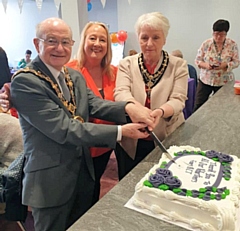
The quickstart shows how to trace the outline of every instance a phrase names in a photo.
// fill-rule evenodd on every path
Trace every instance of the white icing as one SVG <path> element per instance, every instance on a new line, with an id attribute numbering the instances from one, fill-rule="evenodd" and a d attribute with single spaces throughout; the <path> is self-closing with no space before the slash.
<path id="1" fill-rule="evenodd" d="M 171 191 L 170 190 L 164 191 L 156 188 L 152 188 L 144 186 L 143 181 L 148 180 L 150 175 L 155 173 L 163 161 L 169 162 L 168 158 L 163 155 L 158 164 L 153 166 L 150 170 L 139 182 L 136 186 L 134 195 L 133 204 L 141 208 L 149 210 L 156 214 L 162 214 L 168 219 L 172 221 L 179 221 L 188 224 L 193 228 L 198 228 L 204 231 L 231 231 L 240 230 L 236 226 L 237 215 L 237 210 L 239 206 L 240 194 L 240 161 L 236 156 L 232 156 L 234 160 L 231 166 L 231 179 L 227 181 L 223 179 L 218 187 L 218 188 L 225 187 L 230 190 L 230 194 L 224 199 L 219 201 L 215 200 L 205 201 L 202 199 L 184 196 L 179 196 Z M 189 146 L 171 146 L 168 151 L 173 157 L 173 153 L 185 150 L 192 151 L 200 151 L 200 149 Z M 184 163 L 180 163 L 180 167 L 176 166 L 172 169 L 170 168 L 174 175 L 178 176 L 181 181 L 185 175 L 180 172 L 176 174 L 174 171 L 180 168 L 185 169 Z M 190 183 L 189 185 L 185 179 L 183 188 L 181 185 L 181 188 L 191 189 Z M 194 188 L 197 189 L 206 187 L 198 182 L 197 186 Z M 186 162 L 185 158 L 184 162 Z"/>

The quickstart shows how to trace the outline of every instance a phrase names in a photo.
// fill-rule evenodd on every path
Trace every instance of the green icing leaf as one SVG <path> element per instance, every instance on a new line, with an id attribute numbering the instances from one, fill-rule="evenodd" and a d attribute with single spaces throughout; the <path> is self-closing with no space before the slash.
<path id="1" fill-rule="evenodd" d="M 226 198 L 226 194 L 222 193 L 224 194 L 221 194 L 221 198 L 224 199 Z"/>
<path id="2" fill-rule="evenodd" d="M 152 187 L 154 186 L 147 180 L 145 180 L 143 184 L 145 185 L 143 186 Z"/>
<path id="3" fill-rule="evenodd" d="M 199 191 L 200 193 L 204 193 L 208 190 L 205 188 L 200 188 Z"/>
<path id="4" fill-rule="evenodd" d="M 158 188 L 165 191 L 169 189 L 169 186 L 165 185 L 166 184 L 161 184 Z"/>
<path id="5" fill-rule="evenodd" d="M 205 196 L 205 193 L 200 193 L 198 197 L 201 199 Z"/>
<path id="6" fill-rule="evenodd" d="M 224 191 L 226 195 L 230 195 L 230 190 L 229 189 L 225 189 Z"/>
<path id="7" fill-rule="evenodd" d="M 220 162 L 219 161 L 219 160 L 216 156 L 215 158 L 212 158 L 212 160 Z"/>
<path id="8" fill-rule="evenodd" d="M 217 188 L 216 187 L 212 187 L 212 192 L 217 192 Z"/>
<path id="9" fill-rule="evenodd" d="M 228 181 L 231 179 L 228 177 L 224 177 L 225 180 Z"/>
<path id="10" fill-rule="evenodd" d="M 192 191 L 191 190 L 187 190 L 186 195 L 187 196 L 192 196 Z"/>
<path id="11" fill-rule="evenodd" d="M 173 191 L 174 193 L 178 193 L 182 191 L 180 188 L 174 188 Z"/>
<path id="12" fill-rule="evenodd" d="M 210 199 L 213 200 L 217 197 L 213 194 L 210 194 Z"/>

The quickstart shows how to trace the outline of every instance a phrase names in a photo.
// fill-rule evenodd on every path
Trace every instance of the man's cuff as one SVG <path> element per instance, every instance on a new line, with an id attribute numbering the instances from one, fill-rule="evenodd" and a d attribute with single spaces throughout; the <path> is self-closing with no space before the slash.
<path id="1" fill-rule="evenodd" d="M 118 129 L 117 138 L 117 142 L 120 142 L 122 138 L 122 129 L 121 125 L 118 125 Z"/>

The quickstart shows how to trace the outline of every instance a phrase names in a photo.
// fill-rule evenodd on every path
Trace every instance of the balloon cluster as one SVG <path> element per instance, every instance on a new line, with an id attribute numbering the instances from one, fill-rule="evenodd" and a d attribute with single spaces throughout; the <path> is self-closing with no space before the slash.
<path id="1" fill-rule="evenodd" d="M 124 43 L 126 41 L 127 37 L 127 32 L 122 30 L 118 31 L 117 33 L 113 33 L 110 35 L 111 39 L 111 42 L 114 43 Z"/>
<path id="2" fill-rule="evenodd" d="M 89 12 L 92 8 L 92 2 L 91 4 L 90 0 L 87 0 L 87 8 Z"/>

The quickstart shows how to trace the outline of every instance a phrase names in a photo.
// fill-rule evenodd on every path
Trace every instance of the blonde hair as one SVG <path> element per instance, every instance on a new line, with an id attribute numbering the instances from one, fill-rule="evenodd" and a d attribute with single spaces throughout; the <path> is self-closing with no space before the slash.
<path id="1" fill-rule="evenodd" d="M 142 28 L 143 27 L 147 25 L 156 30 L 162 30 L 166 39 L 170 27 L 169 20 L 163 15 L 159 12 L 154 12 L 150 13 L 147 13 L 140 16 L 137 21 L 135 25 L 135 30 L 138 36 Z"/>
<path id="2" fill-rule="evenodd" d="M 103 23 L 99 22 L 88 22 L 83 29 L 81 33 L 79 48 L 78 50 L 77 57 L 78 64 L 80 69 L 83 68 L 86 62 L 86 55 L 84 49 L 85 42 L 87 34 L 86 33 L 86 32 L 91 26 L 96 25 L 103 27 L 106 32 L 107 36 L 107 50 L 106 54 L 103 58 L 101 62 L 101 66 L 103 69 L 103 74 L 109 76 L 112 81 L 115 77 L 113 72 L 113 68 L 111 67 L 112 53 L 111 45 L 111 41 L 109 33 L 107 26 Z"/>

